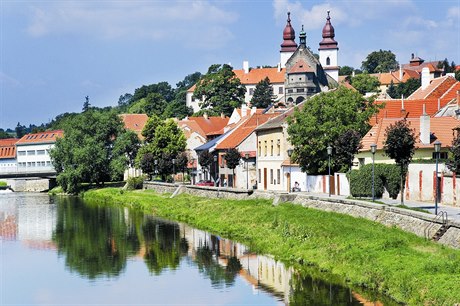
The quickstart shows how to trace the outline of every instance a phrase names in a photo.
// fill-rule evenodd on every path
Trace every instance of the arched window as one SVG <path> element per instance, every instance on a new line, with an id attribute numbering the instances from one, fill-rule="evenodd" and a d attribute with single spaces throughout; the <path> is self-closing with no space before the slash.
<path id="1" fill-rule="evenodd" d="M 330 63 L 330 59 L 328 56 L 326 60 L 326 65 L 328 65 L 329 67 Z"/>
<path id="2" fill-rule="evenodd" d="M 306 99 L 303 97 L 298 97 L 296 100 L 296 104 L 298 104 L 304 101 Z"/>

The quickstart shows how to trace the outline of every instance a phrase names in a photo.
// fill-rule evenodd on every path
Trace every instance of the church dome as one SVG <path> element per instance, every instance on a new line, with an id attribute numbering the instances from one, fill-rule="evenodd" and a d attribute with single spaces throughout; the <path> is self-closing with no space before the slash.
<path id="1" fill-rule="evenodd" d="M 325 26 L 323 27 L 322 34 L 323 39 L 320 43 L 320 48 L 318 49 L 326 49 L 337 48 L 338 43 L 334 40 L 335 35 L 335 31 L 330 21 L 330 11 L 327 11 L 328 17 L 327 15 L 327 20 Z"/>
<path id="2" fill-rule="evenodd" d="M 295 41 L 295 32 L 291 24 L 290 13 L 291 12 L 287 12 L 288 16 L 287 23 L 284 30 L 283 31 L 283 42 L 281 45 L 281 52 L 292 52 L 296 50 L 297 49 L 297 45 Z"/>

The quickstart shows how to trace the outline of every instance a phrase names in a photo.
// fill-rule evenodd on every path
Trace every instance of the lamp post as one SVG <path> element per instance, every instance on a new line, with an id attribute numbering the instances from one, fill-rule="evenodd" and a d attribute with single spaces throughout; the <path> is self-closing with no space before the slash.
<path id="1" fill-rule="evenodd" d="M 375 179 L 374 166 L 375 156 L 377 145 L 374 143 L 370 145 L 371 149 L 372 157 L 372 201 L 375 201 Z"/>
<path id="2" fill-rule="evenodd" d="M 438 213 L 438 188 L 439 190 L 438 181 L 438 161 L 439 155 L 441 148 L 441 143 L 438 139 L 434 144 L 434 148 L 436 157 L 435 182 L 435 215 L 439 214 Z"/>
<path id="3" fill-rule="evenodd" d="M 158 172 L 158 160 L 155 159 L 154 162 L 154 174 L 156 175 Z"/>
<path id="4" fill-rule="evenodd" d="M 194 165 L 195 159 L 193 158 L 191 158 L 191 185 L 194 185 Z"/>
<path id="5" fill-rule="evenodd" d="M 288 149 L 287 152 L 289 159 L 289 179 L 288 192 L 291 192 L 291 187 L 292 183 L 291 185 L 292 180 L 291 175 L 291 158 L 293 151 L 293 149 Z"/>
<path id="6" fill-rule="evenodd" d="M 218 157 L 216 154 L 213 158 L 215 166 L 215 177 L 214 182 L 215 180 L 215 186 L 217 186 L 217 165 Z"/>
<path id="7" fill-rule="evenodd" d="M 329 198 L 331 195 L 331 168 L 330 170 L 331 163 L 332 147 L 329 145 L 327 148 L 327 152 L 329 160 L 328 161 L 328 170 L 329 186 Z"/>
<path id="8" fill-rule="evenodd" d="M 249 174 L 248 169 L 249 157 L 249 153 L 245 153 L 246 164 L 247 180 L 247 190 L 249 190 Z"/>
<path id="9" fill-rule="evenodd" d="M 173 169 L 173 173 L 172 178 L 174 184 L 175 182 L 175 165 L 176 159 L 172 159 Z"/>

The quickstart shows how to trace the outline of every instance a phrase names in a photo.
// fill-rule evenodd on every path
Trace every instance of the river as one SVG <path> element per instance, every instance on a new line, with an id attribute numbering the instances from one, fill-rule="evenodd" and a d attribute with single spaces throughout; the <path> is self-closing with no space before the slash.
<path id="1" fill-rule="evenodd" d="M 244 245 L 176 222 L 166 220 L 125 208 L 88 204 L 78 198 L 52 197 L 44 194 L 22 193 L 0 194 L 0 223 L 1 271 L 0 305 L 7 305 L 160 305 L 382 305 L 382 302 L 369 303 L 359 294 L 347 288 L 330 283 L 326 283 L 304 273 L 299 273 L 268 256 L 257 255 Z M 388 306 L 394 303 L 384 302 Z"/>

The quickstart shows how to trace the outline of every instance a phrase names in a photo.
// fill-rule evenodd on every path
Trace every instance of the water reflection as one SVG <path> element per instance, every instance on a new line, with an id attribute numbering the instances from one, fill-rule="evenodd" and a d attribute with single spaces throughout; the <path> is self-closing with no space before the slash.
<path id="1" fill-rule="evenodd" d="M 168 271 L 177 271 L 184 270 L 184 264 L 197 270 L 201 277 L 209 281 L 212 288 L 223 290 L 234 287 L 239 280 L 251 285 L 252 295 L 256 295 L 260 292 L 270 294 L 274 299 L 290 305 L 361 305 L 366 301 L 361 296 L 347 288 L 332 283 L 327 283 L 314 276 L 311 272 L 297 272 L 268 256 L 261 256 L 254 253 L 246 246 L 218 236 L 181 224 L 164 220 L 135 211 L 124 208 L 87 204 L 76 198 L 65 198 L 53 199 L 41 195 L 33 197 L 16 195 L 9 198 L 0 198 L 0 235 L 2 240 L 17 240 L 33 247 L 56 249 L 69 271 L 91 281 L 102 279 L 116 280 L 122 277 L 130 261 L 143 262 L 152 276 L 160 277 Z M 392 305 L 392 301 L 385 301 L 385 305 Z"/>

